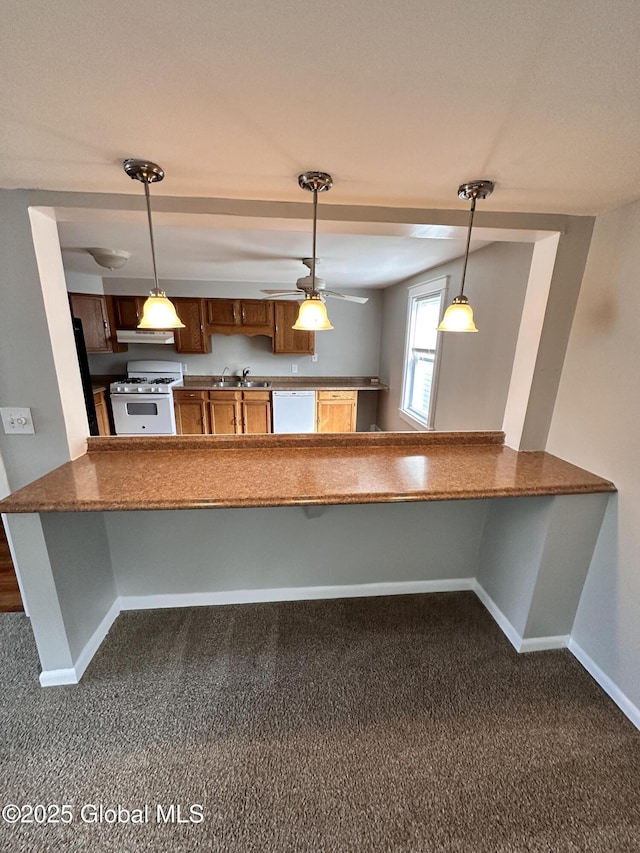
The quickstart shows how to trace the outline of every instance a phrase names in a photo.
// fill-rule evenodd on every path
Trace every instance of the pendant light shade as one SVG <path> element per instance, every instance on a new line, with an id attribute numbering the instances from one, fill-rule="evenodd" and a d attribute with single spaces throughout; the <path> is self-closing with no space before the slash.
<path id="1" fill-rule="evenodd" d="M 471 200 L 470 214 L 460 292 L 454 299 L 452 304 L 447 308 L 437 331 L 452 332 L 477 332 L 473 317 L 473 311 L 464 292 L 464 287 L 469 256 L 471 236 L 476 203 L 477 198 L 485 199 L 492 193 L 494 186 L 493 182 L 486 180 L 477 180 L 461 184 L 458 190 L 459 199 Z"/>
<path id="2" fill-rule="evenodd" d="M 293 327 L 294 330 L 307 331 L 315 331 L 330 330 L 334 329 L 328 317 L 326 307 L 318 295 L 306 297 L 300 306 L 298 317 Z"/>
<path id="3" fill-rule="evenodd" d="M 175 307 L 166 296 L 165 292 L 160 290 L 158 282 L 154 240 L 152 224 L 149 187 L 149 183 L 161 181 L 164 177 L 164 170 L 156 164 L 149 161 L 128 159 L 123 162 L 124 171 L 133 179 L 139 180 L 144 185 L 154 278 L 155 285 L 143 307 L 143 315 L 138 325 L 139 329 L 154 329 L 159 330 L 185 328 L 185 324 L 179 319 Z"/>
<path id="4" fill-rule="evenodd" d="M 163 291 L 158 290 L 157 292 L 153 291 L 145 302 L 143 308 L 143 315 L 138 325 L 139 329 L 156 329 L 160 330 L 181 328 L 185 327 L 177 315 L 176 308 Z"/>
<path id="5" fill-rule="evenodd" d="M 316 263 L 317 215 L 318 193 L 329 190 L 332 185 L 332 178 L 330 174 L 317 171 L 308 171 L 298 175 L 298 183 L 302 189 L 313 192 L 313 230 L 312 255 L 310 268 L 311 289 L 306 293 L 304 301 L 301 303 L 296 323 L 292 326 L 292 330 L 313 331 L 331 330 L 334 328 L 329 320 L 326 308 L 316 289 Z"/>
<path id="6" fill-rule="evenodd" d="M 477 332 L 473 317 L 473 311 L 467 300 L 466 296 L 457 296 L 445 312 L 442 321 L 438 327 L 438 331 L 473 332 Z"/>

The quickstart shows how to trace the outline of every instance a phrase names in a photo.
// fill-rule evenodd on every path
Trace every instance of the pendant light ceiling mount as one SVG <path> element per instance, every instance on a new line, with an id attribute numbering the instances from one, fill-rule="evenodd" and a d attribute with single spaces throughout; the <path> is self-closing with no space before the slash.
<path id="1" fill-rule="evenodd" d="M 303 189 L 312 192 L 322 192 L 327 191 L 332 188 L 333 183 L 332 176 L 326 172 L 316 171 L 308 171 L 301 173 L 298 177 L 298 185 Z"/>
<path id="2" fill-rule="evenodd" d="M 469 256 L 472 230 L 476 204 L 477 199 L 486 199 L 493 191 L 495 184 L 491 180 L 479 179 L 462 183 L 458 189 L 458 197 L 471 203 L 466 245 L 460 291 L 446 311 L 439 326 L 437 331 L 456 332 L 477 332 L 473 317 L 473 311 L 464 292 L 464 287 Z"/>
<path id="3" fill-rule="evenodd" d="M 165 175 L 164 170 L 158 165 L 150 161 L 130 158 L 123 161 L 123 167 L 126 174 L 133 179 L 142 182 L 144 186 L 154 277 L 154 287 L 144 305 L 142 318 L 138 324 L 138 328 L 159 330 L 185 328 L 185 324 L 179 319 L 174 305 L 159 287 L 155 254 L 155 247 L 152 223 L 149 185 L 164 179 Z"/>
<path id="4" fill-rule="evenodd" d="M 458 197 L 463 200 L 470 201 L 479 199 L 484 200 L 492 194 L 495 185 L 494 182 L 487 180 L 475 180 L 461 184 L 458 189 Z"/>

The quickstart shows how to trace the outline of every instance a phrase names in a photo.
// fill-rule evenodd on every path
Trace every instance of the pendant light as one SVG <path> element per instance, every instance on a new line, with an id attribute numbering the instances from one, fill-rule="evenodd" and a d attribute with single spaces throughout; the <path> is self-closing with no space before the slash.
<path id="1" fill-rule="evenodd" d="M 302 189 L 313 192 L 313 246 L 310 270 L 311 274 L 311 291 L 305 294 L 305 299 L 301 304 L 296 322 L 293 326 L 293 330 L 312 331 L 332 330 L 333 328 L 327 314 L 325 305 L 316 289 L 316 262 L 317 213 L 318 193 L 329 190 L 332 185 L 332 177 L 327 173 L 315 171 L 308 171 L 299 175 L 298 180 L 299 185 Z"/>
<path id="2" fill-rule="evenodd" d="M 458 192 L 459 198 L 471 201 L 471 205 L 464 262 L 461 282 L 460 293 L 454 299 L 452 304 L 447 308 L 437 331 L 458 332 L 477 332 L 473 317 L 473 311 L 464 292 L 464 287 L 470 248 L 471 235 L 476 204 L 477 199 L 485 199 L 491 194 L 494 188 L 494 183 L 487 180 L 475 180 L 460 185 Z"/>
<path id="3" fill-rule="evenodd" d="M 144 184 L 153 268 L 155 286 L 150 292 L 149 297 L 144 304 L 142 317 L 138 325 L 139 329 L 154 329 L 159 330 L 185 328 L 185 324 L 181 322 L 174 306 L 164 291 L 160 290 L 158 282 L 150 203 L 149 184 L 161 181 L 165 174 L 162 168 L 156 164 L 148 161 L 133 159 L 126 159 L 123 164 L 126 174 Z"/>

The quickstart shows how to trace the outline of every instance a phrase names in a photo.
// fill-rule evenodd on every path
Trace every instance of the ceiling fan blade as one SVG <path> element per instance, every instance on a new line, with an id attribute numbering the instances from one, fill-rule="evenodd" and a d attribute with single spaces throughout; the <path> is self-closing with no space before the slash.
<path id="1" fill-rule="evenodd" d="M 342 294 L 327 290 L 321 292 L 323 296 L 327 296 L 331 298 L 336 298 L 360 304 L 364 304 L 368 302 L 368 298 L 366 298 Z"/>
<path id="2" fill-rule="evenodd" d="M 292 295 L 290 294 L 297 295 L 301 295 L 301 291 L 297 290 L 274 290 L 264 289 L 260 291 L 265 294 Z"/>

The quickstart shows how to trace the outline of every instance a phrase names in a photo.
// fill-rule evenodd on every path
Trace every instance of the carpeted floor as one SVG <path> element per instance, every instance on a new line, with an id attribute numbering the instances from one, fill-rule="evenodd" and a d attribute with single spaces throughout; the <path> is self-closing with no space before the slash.
<path id="1" fill-rule="evenodd" d="M 614 853 L 640 850 L 640 735 L 567 651 L 517 655 L 472 593 L 448 593 L 436 595 L 267 604 L 126 613 L 120 616 L 79 686 L 41 689 L 37 682 L 39 666 L 27 619 L 18 613 L 0 615 L 1 803 L 71 804 L 57 816 L 72 823 L 0 825 L 0 848 L 3 853 L 49 851 L 154 851 L 224 851 L 228 853 L 439 853 L 511 853 L 515 851 Z M 97 804 L 134 810 L 149 805 L 146 824 L 92 822 Z"/>

